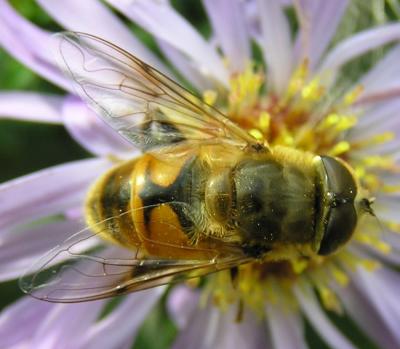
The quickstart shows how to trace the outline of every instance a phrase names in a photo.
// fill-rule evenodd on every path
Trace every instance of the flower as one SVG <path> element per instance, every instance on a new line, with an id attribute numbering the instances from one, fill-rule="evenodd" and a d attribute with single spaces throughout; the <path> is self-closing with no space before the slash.
<path id="1" fill-rule="evenodd" d="M 400 122 L 395 114 L 399 107 L 400 72 L 398 66 L 400 51 L 400 23 L 389 23 L 361 31 L 330 45 L 349 4 L 347 0 L 329 1 L 254 1 L 203 0 L 214 33 L 206 40 L 165 0 L 107 0 L 109 5 L 153 35 L 161 51 L 182 77 L 210 103 L 218 103 L 230 117 L 257 138 L 266 137 L 272 145 L 282 145 L 342 158 L 352 167 L 363 188 L 376 198 L 374 209 L 379 220 L 387 227 L 383 235 L 376 220 L 358 228 L 351 242 L 335 256 L 265 263 L 261 268 L 250 263 L 239 271 L 237 287 L 233 287 L 227 271 L 211 275 L 203 289 L 182 285 L 172 287 L 167 300 L 168 309 L 180 331 L 173 347 L 209 348 L 240 347 L 306 348 L 308 344 L 304 332 L 304 317 L 330 347 L 353 348 L 357 345 L 341 332 L 324 310 L 348 315 L 380 348 L 400 347 L 399 323 L 400 305 L 397 294 L 400 284 L 400 276 L 394 267 L 400 262 L 399 192 Z M 56 66 L 50 47 L 51 34 L 22 18 L 5 0 L 0 0 L 0 44 L 17 59 L 53 83 L 67 91 L 67 95 L 46 95 L 34 92 L 4 92 L 0 94 L 0 114 L 11 118 L 63 124 L 75 140 L 93 154 L 93 158 L 60 165 L 2 184 L 0 190 L 2 209 L 0 223 L 0 279 L 5 280 L 16 278 L 44 252 L 83 227 L 80 218 L 83 199 L 90 183 L 111 165 L 110 154 L 122 158 L 138 156 L 138 152 L 103 125 L 74 93 L 68 81 Z M 163 287 L 127 295 L 108 314 L 104 312 L 106 301 L 68 305 L 43 303 L 30 298 L 23 298 L 5 309 L 0 317 L 0 346 L 8 348 L 32 347 L 61 348 L 129 348 L 140 325 L 163 292 Z M 115 43 L 169 75 L 174 75 L 166 64 L 141 43 L 107 6 L 95 0 L 82 2 L 38 0 L 39 4 L 64 28 L 93 34 Z M 356 80 L 345 75 L 353 73 L 346 64 L 387 43 L 391 45 L 381 60 Z M 293 38 L 286 12 L 295 9 L 298 28 Z M 251 39 L 261 50 L 265 68 L 252 58 Z M 242 321 L 234 321 L 239 314 Z"/>

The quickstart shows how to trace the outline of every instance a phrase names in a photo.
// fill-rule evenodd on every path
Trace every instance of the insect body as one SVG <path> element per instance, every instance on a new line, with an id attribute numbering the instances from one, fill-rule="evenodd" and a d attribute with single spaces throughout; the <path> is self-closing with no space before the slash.
<path id="1" fill-rule="evenodd" d="M 207 258 L 201 248 L 189 252 L 182 247 L 202 246 L 207 248 L 207 238 L 211 237 L 211 245 L 215 245 L 215 239 L 228 244 L 236 244 L 242 248 L 244 255 L 260 259 L 266 252 L 275 251 L 269 256 L 284 258 L 284 253 L 293 253 L 293 246 L 298 253 L 306 255 L 314 253 L 325 254 L 333 252 L 349 239 L 354 229 L 357 218 L 354 202 L 357 192 L 356 184 L 346 166 L 334 158 L 314 156 L 278 146 L 272 153 L 247 153 L 230 147 L 214 145 L 187 149 L 184 155 L 164 160 L 149 154 L 117 166 L 104 175 L 91 190 L 87 203 L 87 220 L 90 225 L 100 221 L 105 222 L 96 228 L 105 232 L 104 238 L 125 246 L 135 247 L 139 243 L 143 243 L 148 254 L 168 258 Z M 165 243 L 178 244 L 181 248 L 161 248 L 152 244 L 152 240 Z M 121 221 L 118 216 L 118 212 L 133 211 Z"/>
<path id="2" fill-rule="evenodd" d="M 356 181 L 350 168 L 342 160 L 278 146 L 270 148 L 266 142 L 260 143 L 223 115 L 159 72 L 123 50 L 105 41 L 87 34 L 67 33 L 60 37 L 61 64 L 77 85 L 78 91 L 109 125 L 145 153 L 141 157 L 118 164 L 97 180 L 89 192 L 85 207 L 87 228 L 76 234 L 45 256 L 21 281 L 22 288 L 36 297 L 50 301 L 70 302 L 96 299 L 138 290 L 170 282 L 179 277 L 196 276 L 254 261 L 290 259 L 299 256 L 327 255 L 334 252 L 348 241 L 356 226 L 359 214 L 369 201 L 359 198 Z M 104 241 L 120 247 L 112 249 L 105 247 Z"/>

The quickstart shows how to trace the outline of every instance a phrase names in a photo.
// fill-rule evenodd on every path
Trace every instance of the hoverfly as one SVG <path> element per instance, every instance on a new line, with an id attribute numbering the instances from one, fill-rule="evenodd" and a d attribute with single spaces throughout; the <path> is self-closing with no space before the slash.
<path id="1" fill-rule="evenodd" d="M 43 257 L 21 280 L 21 289 L 40 299 L 57 302 L 76 302 L 103 298 L 144 289 L 186 278 L 194 277 L 256 261 L 287 259 L 296 256 L 327 255 L 333 253 L 349 240 L 356 226 L 360 213 L 369 207 L 369 199 L 360 198 L 357 182 L 350 167 L 341 160 L 327 156 L 321 156 L 281 146 L 270 147 L 265 141 L 261 143 L 218 111 L 161 73 L 119 47 L 97 37 L 81 33 L 64 33 L 60 38 L 61 65 L 75 83 L 80 94 L 108 125 L 142 151 L 143 155 L 132 160 L 122 161 L 99 178 L 88 193 L 85 207 L 87 228 L 74 235 Z"/>

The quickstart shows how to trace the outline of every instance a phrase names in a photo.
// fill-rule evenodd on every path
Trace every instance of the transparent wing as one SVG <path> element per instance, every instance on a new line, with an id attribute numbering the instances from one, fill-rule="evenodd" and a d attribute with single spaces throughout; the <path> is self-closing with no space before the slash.
<path id="1" fill-rule="evenodd" d="M 88 34 L 67 32 L 57 35 L 60 65 L 76 84 L 77 91 L 95 110 L 103 119 L 107 123 L 136 146 L 143 150 L 147 150 L 184 141 L 212 142 L 217 140 L 231 143 L 243 147 L 254 145 L 259 146 L 255 139 L 244 130 L 226 118 L 221 112 L 210 106 L 181 86 L 126 51 L 102 39 Z"/>
<path id="2" fill-rule="evenodd" d="M 210 249 L 197 246 L 178 246 L 170 243 L 166 244 L 147 239 L 146 243 L 150 243 L 161 249 L 186 249 L 190 259 L 177 259 L 159 258 L 147 255 L 143 243 L 139 243 L 135 246 L 128 249 L 120 246 L 106 243 L 100 236 L 106 231 L 100 231 L 94 227 L 88 227 L 73 235 L 61 244 L 50 251 L 28 270 L 20 279 L 20 286 L 23 291 L 39 299 L 52 302 L 72 303 L 99 299 L 141 290 L 189 278 L 196 277 L 220 270 L 232 267 L 250 261 L 248 257 L 244 256 L 238 248 L 216 241 Z M 130 211 L 121 214 L 119 218 L 132 213 Z M 203 257 L 193 259 L 194 255 Z"/>

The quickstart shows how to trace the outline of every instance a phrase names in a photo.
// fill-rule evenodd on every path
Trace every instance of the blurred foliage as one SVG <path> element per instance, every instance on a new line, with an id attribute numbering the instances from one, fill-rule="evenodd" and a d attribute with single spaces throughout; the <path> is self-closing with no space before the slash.
<path id="1" fill-rule="evenodd" d="M 49 166 L 90 156 L 87 152 L 75 143 L 63 127 L 52 125 L 11 121 L 2 119 L 0 123 L 0 182 L 8 180 Z M 396 0 L 377 0 L 371 1 L 357 0 L 352 2 L 338 32 L 333 40 L 332 45 L 354 32 L 392 20 L 400 18 L 400 2 Z M 6 53 L 0 49 L 0 90 L 16 90 L 37 91 L 61 94 L 62 91 L 44 80 L 14 60 Z M 143 324 L 134 345 L 134 349 L 145 348 L 168 348 L 177 333 L 177 329 L 169 319 L 165 307 L 165 297 L 156 305 L 154 310 Z M 172 5 L 181 12 L 205 37 L 209 37 L 211 31 L 201 2 L 196 0 L 171 0 Z M 11 0 L 12 5 L 28 19 L 41 27 L 51 31 L 58 31 L 63 29 L 33 1 Z M 331 319 L 342 332 L 361 348 L 372 349 L 377 348 L 348 317 L 328 314 Z M 346 67 L 343 75 L 351 79 L 365 71 L 381 57 L 385 49 L 376 50 L 359 61 L 349 63 Z M 1 288 L 0 309 L 21 295 L 15 281 L 2 284 Z M 161 56 L 154 39 L 149 34 L 116 13 L 144 43 Z M 312 348 L 328 348 L 321 337 L 314 331 L 307 321 L 305 331 L 307 340 Z M 290 19 L 293 30 L 297 25 L 293 11 L 287 11 Z M 254 47 L 257 56 L 261 58 L 260 50 Z M 108 312 L 116 302 L 111 302 Z"/>

